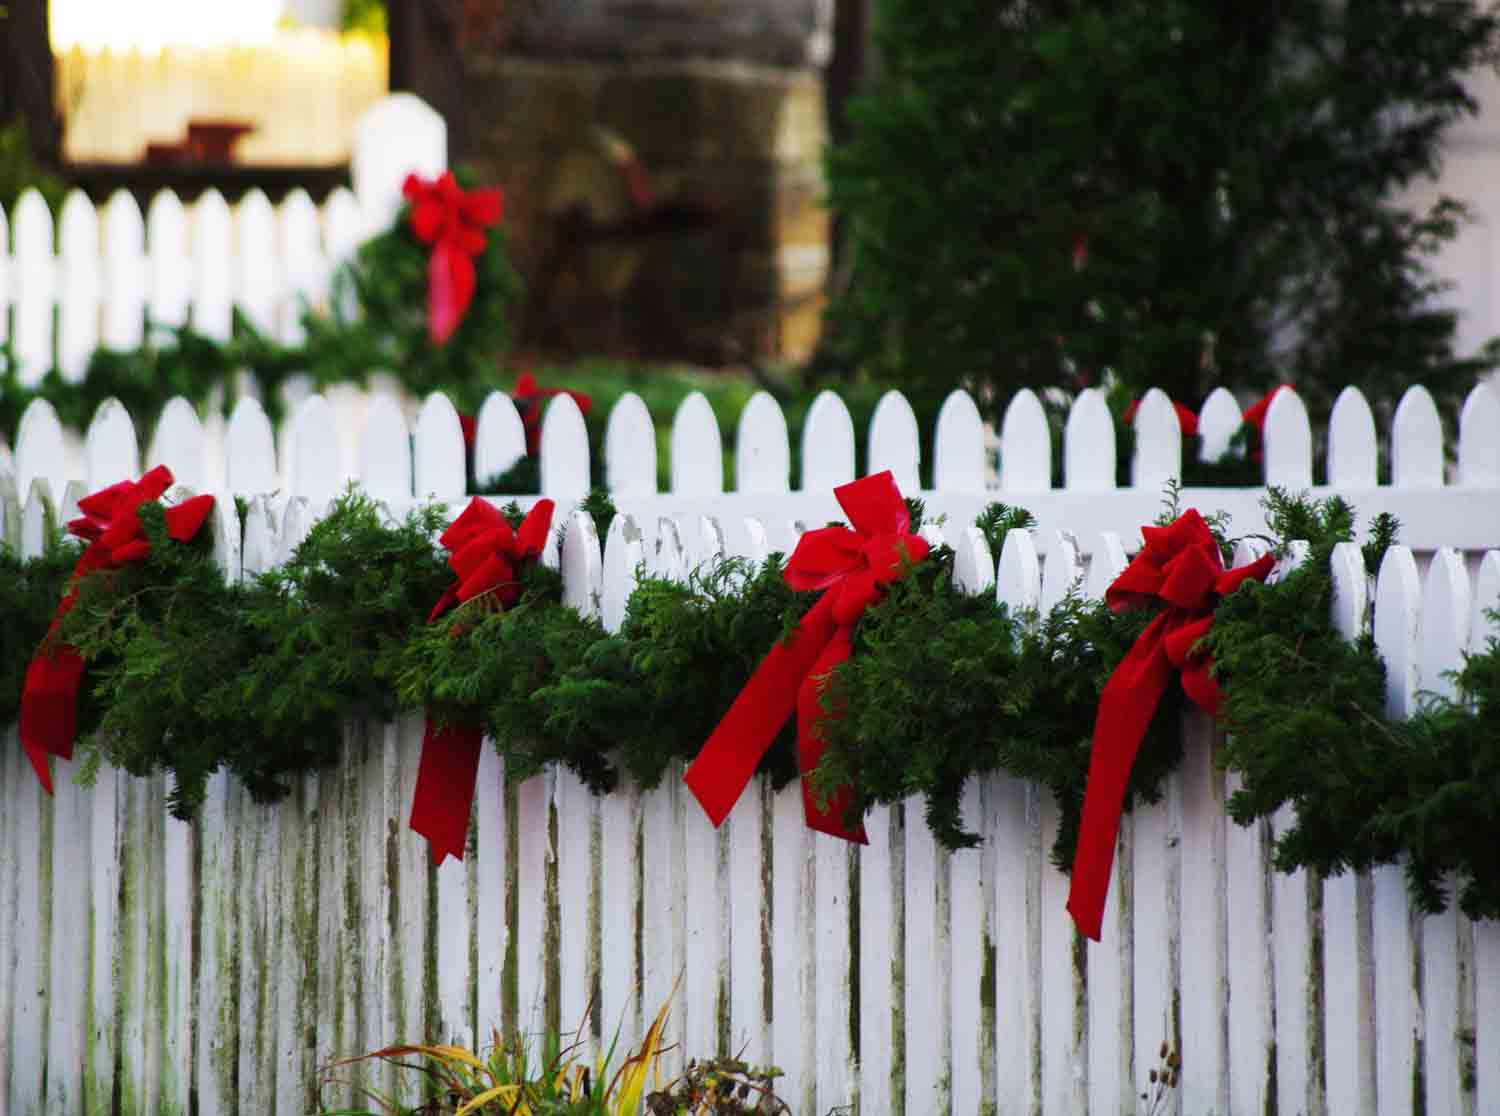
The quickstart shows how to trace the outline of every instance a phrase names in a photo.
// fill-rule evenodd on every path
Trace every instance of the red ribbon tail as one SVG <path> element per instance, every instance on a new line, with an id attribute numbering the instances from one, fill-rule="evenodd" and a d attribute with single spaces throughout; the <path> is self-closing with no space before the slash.
<path id="1" fill-rule="evenodd" d="M 854 785 L 841 786 L 828 793 L 820 807 L 813 785 L 812 777 L 827 746 L 821 727 L 843 715 L 836 697 L 832 708 L 825 709 L 822 701 L 831 671 L 850 657 L 851 645 L 849 629 L 840 627 L 800 686 L 798 696 L 798 755 L 807 827 L 860 845 L 869 843 L 862 822 L 851 829 L 843 819 L 856 798 Z"/>
<path id="2" fill-rule="evenodd" d="M 832 619 L 832 596 L 825 593 L 803 619 L 790 641 L 776 644 L 755 671 L 683 776 L 686 783 L 716 827 L 727 817 L 774 738 L 796 706 L 800 686 L 836 634 Z"/>
<path id="3" fill-rule="evenodd" d="M 1100 940 L 1103 916 L 1125 793 L 1138 748 L 1170 680 L 1172 668 L 1161 645 L 1169 614 L 1164 611 L 1147 627 L 1116 668 L 1101 693 L 1095 724 L 1089 770 L 1067 904 L 1079 932 L 1096 941 Z"/>
<path id="4" fill-rule="evenodd" d="M 461 320 L 466 304 L 461 304 L 458 275 L 459 261 L 469 262 L 460 250 L 444 239 L 435 245 L 429 259 L 428 278 L 428 322 L 430 338 L 435 345 L 444 345 L 456 330 Z"/>
<path id="5" fill-rule="evenodd" d="M 39 652 L 28 665 L 21 701 L 18 726 L 21 742 L 44 790 L 50 795 L 54 791 L 46 756 L 54 755 L 71 760 L 76 732 L 77 701 L 84 669 L 83 660 L 71 646 L 59 645 Z"/>
<path id="6" fill-rule="evenodd" d="M 450 724 L 439 731 L 429 718 L 425 730 L 409 825 L 411 829 L 428 839 L 433 865 L 440 865 L 448 855 L 463 860 L 476 783 L 483 733 L 479 727 Z"/>

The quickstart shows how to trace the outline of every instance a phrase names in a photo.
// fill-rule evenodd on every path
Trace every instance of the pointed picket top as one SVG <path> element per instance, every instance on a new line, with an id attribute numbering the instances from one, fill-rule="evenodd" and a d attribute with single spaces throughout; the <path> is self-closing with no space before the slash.
<path id="1" fill-rule="evenodd" d="M 1469 648 L 1471 653 L 1478 654 L 1485 652 L 1491 640 L 1500 639 L 1500 619 L 1496 615 L 1500 610 L 1500 551 L 1490 549 L 1482 557 L 1476 574 L 1470 620 L 1470 637 Z"/>
<path id="2" fill-rule="evenodd" d="M 1040 609 L 1044 614 L 1048 613 L 1062 601 L 1075 584 L 1079 584 L 1085 573 L 1080 550 L 1076 536 L 1070 531 L 1059 530 L 1054 533 L 1052 545 L 1048 548 L 1042 570 Z"/>
<path id="3" fill-rule="evenodd" d="M 104 207 L 102 238 L 102 296 L 103 312 L 101 340 L 106 347 L 123 350 L 137 348 L 143 340 L 148 283 L 147 279 L 145 223 L 138 205 L 128 190 L 116 189 Z"/>
<path id="4" fill-rule="evenodd" d="M 986 458 L 984 422 L 974 401 L 966 391 L 957 388 L 947 396 L 938 414 L 935 431 L 933 453 L 933 489 L 944 492 L 983 492 L 986 487 Z"/>
<path id="5" fill-rule="evenodd" d="M 424 401 L 415 423 L 413 461 L 413 492 L 420 499 L 437 498 L 448 499 L 463 495 L 466 488 L 464 445 L 461 425 L 458 414 L 450 399 L 442 392 L 433 392 Z"/>
<path id="6" fill-rule="evenodd" d="M 361 446 L 361 483 L 372 498 L 384 501 L 398 501 L 408 499 L 413 495 L 413 462 L 412 439 L 401 404 L 395 397 L 385 393 L 377 393 L 369 400 Z"/>
<path id="7" fill-rule="evenodd" d="M 31 480 L 21 512 L 20 542 L 22 558 L 34 558 L 44 553 L 48 540 L 49 528 L 53 523 L 61 530 L 64 524 L 57 513 L 52 487 L 47 478 L 39 476 Z"/>
<path id="8" fill-rule="evenodd" d="M 564 393 L 550 399 L 543 417 L 540 444 L 540 482 L 543 495 L 559 499 L 580 499 L 587 494 L 591 483 L 589 443 L 584 418 L 577 404 L 570 395 Z"/>
<path id="9" fill-rule="evenodd" d="M 822 491 L 838 487 L 855 479 L 855 437 L 852 419 L 844 402 L 834 392 L 824 389 L 815 397 L 804 420 L 801 439 L 800 491 Z"/>
<path id="10" fill-rule="evenodd" d="M 1468 573 L 1462 556 L 1451 547 L 1441 547 L 1433 554 L 1423 586 L 1421 631 L 1422 637 L 1420 677 L 1423 690 L 1450 698 L 1456 696 L 1456 686 L 1452 675 L 1461 669 L 1468 648 L 1472 601 Z"/>
<path id="11" fill-rule="evenodd" d="M 171 470 L 177 483 L 195 491 L 203 491 L 205 467 L 204 431 L 195 409 L 186 399 L 179 396 L 168 401 L 156 423 L 145 463 L 146 470 L 162 463 Z"/>
<path id="12" fill-rule="evenodd" d="M 596 528 L 591 515 L 576 509 L 569 517 L 561 546 L 560 563 L 563 584 L 562 602 L 586 618 L 597 616 L 601 612 L 602 599 L 601 586 L 602 562 Z"/>
<path id="13" fill-rule="evenodd" d="M 919 476 L 920 454 L 920 433 L 915 415 L 906 397 L 897 390 L 889 390 L 878 401 L 870 422 L 867 447 L 868 473 L 873 474 L 889 469 L 902 493 L 915 493 L 922 489 Z"/>
<path id="14" fill-rule="evenodd" d="M 203 193 L 193 205 L 191 223 L 192 263 L 191 300 L 191 322 L 195 331 L 217 341 L 228 341 L 232 331 L 232 310 L 235 293 L 235 280 L 233 270 L 235 232 L 234 219 L 222 194 L 211 188 Z"/>
<path id="15" fill-rule="evenodd" d="M 240 200 L 235 211 L 237 250 L 235 257 L 234 293 L 236 302 L 249 321 L 266 333 L 277 336 L 277 303 L 282 281 L 277 254 L 277 233 L 275 212 L 266 194 L 258 188 L 253 188 Z"/>
<path id="16" fill-rule="evenodd" d="M 1395 545 L 1386 550 L 1376 581 L 1373 633 L 1376 646 L 1386 665 L 1386 713 L 1392 718 L 1403 719 L 1415 712 L 1419 685 L 1419 662 L 1421 643 L 1421 584 L 1415 559 L 1407 546 Z"/>
<path id="17" fill-rule="evenodd" d="M 215 562 L 224 574 L 226 583 L 233 584 L 239 581 L 241 574 L 241 527 L 237 510 L 232 500 L 220 497 L 215 499 L 214 508 L 208 525 L 211 533 Z"/>
<path id="18" fill-rule="evenodd" d="M 1135 488 L 1162 489 L 1169 481 L 1181 479 L 1182 442 L 1181 425 L 1170 397 L 1160 389 L 1150 388 L 1140 400 L 1134 418 L 1135 445 L 1132 466 L 1132 483 Z"/>
<path id="19" fill-rule="evenodd" d="M 654 577 L 682 583 L 686 579 L 687 563 L 680 531 L 676 521 L 662 516 L 658 521 L 658 530 L 651 570 Z"/>
<path id="20" fill-rule="evenodd" d="M 1280 486 L 1295 492 L 1312 487 L 1312 438 L 1309 418 L 1304 402 L 1292 387 L 1287 387 L 1276 393 L 1266 413 L 1263 442 L 1265 484 Z"/>
<path id="21" fill-rule="evenodd" d="M 153 324 L 168 327 L 182 326 L 187 323 L 192 273 L 188 235 L 188 216 L 176 192 L 163 189 L 154 195 L 148 207 L 146 222 L 148 312 Z"/>
<path id="22" fill-rule="evenodd" d="M 275 447 L 271 425 L 258 400 L 248 394 L 238 400 L 231 415 L 224 441 L 225 470 L 224 485 L 229 492 L 237 494 L 267 494 L 278 488 Z"/>
<path id="23" fill-rule="evenodd" d="M 1078 394 L 1070 409 L 1064 431 L 1064 484 L 1067 489 L 1093 491 L 1113 490 L 1116 486 L 1117 451 L 1114 422 L 1103 393 L 1096 388 L 1088 388 Z"/>
<path id="24" fill-rule="evenodd" d="M 140 473 L 140 457 L 135 428 L 128 412 L 118 400 L 109 397 L 99 405 L 89 425 L 85 440 L 85 481 L 89 492 L 123 480 L 136 480 Z"/>
<path id="25" fill-rule="evenodd" d="M 1052 452 L 1051 434 L 1045 411 L 1038 396 L 1031 389 L 1020 389 L 1011 400 L 1004 415 L 1000 435 L 1000 488 L 1008 492 L 1045 491 L 1051 488 Z"/>
<path id="26" fill-rule="evenodd" d="M 300 344 L 305 335 L 301 320 L 304 305 L 318 303 L 326 296 L 327 270 L 321 247 L 321 234 L 317 209 L 305 189 L 297 188 L 288 194 L 276 211 L 281 270 L 280 280 L 279 335 L 286 344 Z"/>
<path id="27" fill-rule="evenodd" d="M 724 492 L 722 440 L 717 420 L 705 396 L 695 390 L 680 402 L 674 413 L 670 444 L 670 466 L 671 490 L 674 495 L 699 498 L 715 495 Z"/>
<path id="28" fill-rule="evenodd" d="M 1391 441 L 1392 485 L 1403 488 L 1441 487 L 1444 482 L 1444 454 L 1442 424 L 1435 402 L 1426 388 L 1420 385 L 1413 385 L 1404 392 L 1393 416 Z"/>
<path id="29" fill-rule="evenodd" d="M 1376 429 L 1373 413 L 1363 393 L 1352 385 L 1343 389 L 1336 399 L 1329 419 L 1328 438 L 1328 483 L 1333 487 L 1356 488 L 1374 488 L 1378 482 L 1378 453 Z"/>
<path id="30" fill-rule="evenodd" d="M 68 477 L 67 454 L 62 427 L 54 409 L 46 400 L 38 398 L 31 402 L 23 413 L 18 428 L 14 453 L 17 491 L 21 493 L 29 493 L 33 480 L 39 477 L 46 477 L 56 486 L 60 487 Z"/>
<path id="31" fill-rule="evenodd" d="M 9 282 L 15 317 L 12 339 L 14 356 L 19 366 L 19 382 L 24 387 L 32 387 L 39 383 L 52 363 L 52 322 L 55 286 L 52 216 L 40 194 L 34 189 L 27 189 L 19 198 L 13 216 L 14 247 Z"/>
<path id="32" fill-rule="evenodd" d="M 409 172 L 433 179 L 448 167 L 446 126 L 441 116 L 413 93 L 398 92 L 380 99 L 363 115 L 357 124 L 350 169 L 352 186 L 363 212 L 366 230 L 371 233 L 384 230 L 392 223 L 402 202 L 402 186 Z"/>
<path id="33" fill-rule="evenodd" d="M 790 454 L 788 428 L 781 407 L 769 393 L 763 390 L 755 393 L 740 413 L 737 426 L 735 476 L 735 487 L 738 492 L 783 493 L 790 491 Z"/>
<path id="34" fill-rule="evenodd" d="M 478 413 L 473 451 L 474 473 L 477 482 L 484 484 L 504 474 L 527 454 L 526 437 L 523 422 L 511 398 L 507 393 L 497 390 L 489 393 Z"/>
<path id="35" fill-rule="evenodd" d="M 654 495 L 657 491 L 657 447 L 655 429 L 649 412 L 641 398 L 635 392 L 626 392 L 616 402 L 609 413 L 604 439 L 605 481 L 610 491 L 622 495 Z"/>
<path id="36" fill-rule="evenodd" d="M 608 632 L 618 632 L 624 621 L 627 603 L 637 584 L 637 573 L 644 565 L 644 544 L 642 531 L 633 516 L 622 513 L 616 515 L 612 521 L 604 547 L 601 596 L 601 621 Z"/>
<path id="37" fill-rule="evenodd" d="M 1086 595 L 1092 599 L 1103 599 L 1108 588 L 1126 567 L 1129 560 L 1120 537 L 1113 531 L 1100 532 L 1098 545 L 1091 556 L 1085 588 Z"/>
<path id="38" fill-rule="evenodd" d="M 64 201 L 59 218 L 59 244 L 57 365 L 65 380 L 75 384 L 83 379 L 88 362 L 99 343 L 99 311 L 101 291 L 101 248 L 98 216 L 92 203 L 82 191 L 73 189 Z"/>
<path id="39" fill-rule="evenodd" d="M 953 576 L 955 585 L 963 592 L 976 596 L 993 590 L 996 576 L 995 563 L 984 535 L 977 527 L 970 525 L 959 532 L 954 542 L 955 559 Z"/>
<path id="40" fill-rule="evenodd" d="M 1369 579 L 1360 547 L 1354 542 L 1344 542 L 1335 545 L 1330 557 L 1333 593 L 1332 616 L 1335 627 L 1346 640 L 1352 642 L 1362 636 L 1369 626 Z"/>
<path id="41" fill-rule="evenodd" d="M 1012 529 L 1006 533 L 999 560 L 996 578 L 996 599 L 1014 612 L 1039 609 L 1042 599 L 1042 569 L 1033 534 L 1027 529 Z"/>
<path id="42" fill-rule="evenodd" d="M 275 566 L 279 556 L 279 533 L 276 506 L 269 495 L 259 494 L 251 498 L 248 502 L 242 539 L 241 564 L 244 578 L 248 579 Z"/>
<path id="43" fill-rule="evenodd" d="M 335 497 L 342 486 L 337 431 L 334 413 L 322 395 L 314 394 L 306 399 L 297 407 L 291 422 L 287 471 L 289 495 L 317 503 L 325 503 Z"/>
<path id="44" fill-rule="evenodd" d="M 1233 394 L 1223 387 L 1216 387 L 1206 398 L 1198 414 L 1200 444 L 1199 459 L 1204 462 L 1216 462 L 1228 454 L 1231 441 L 1242 424 L 1242 412 Z"/>
<path id="45" fill-rule="evenodd" d="M 1459 417 L 1457 480 L 1458 484 L 1500 488 L 1500 406 L 1500 392 L 1487 381 L 1481 381 L 1469 393 Z"/>

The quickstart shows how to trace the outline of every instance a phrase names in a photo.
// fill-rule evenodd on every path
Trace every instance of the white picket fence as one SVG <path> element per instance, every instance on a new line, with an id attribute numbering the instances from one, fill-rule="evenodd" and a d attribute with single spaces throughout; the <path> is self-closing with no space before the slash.
<path id="1" fill-rule="evenodd" d="M 673 1013 L 674 1059 L 726 1050 L 783 1067 L 786 1095 L 801 1116 L 856 1106 L 860 1113 L 1133 1113 L 1161 1040 L 1181 1046 L 1182 1082 L 1174 1113 L 1478 1114 L 1500 1110 L 1500 925 L 1412 912 L 1398 867 L 1326 881 L 1269 870 L 1270 825 L 1229 825 L 1211 724 L 1191 719 L 1186 762 L 1163 801 L 1124 822 L 1102 944 L 1077 939 L 1064 909 L 1066 880 L 1045 858 L 1058 818 L 1047 794 L 1003 778 L 969 786 L 965 807 L 984 847 L 951 855 L 934 845 L 917 802 L 874 812 L 863 851 L 807 832 L 795 787 L 776 795 L 757 782 L 716 833 L 677 780 L 596 800 L 568 773 L 547 774 L 506 791 L 501 761 L 486 751 L 467 860 L 430 869 L 424 843 L 405 828 L 421 737 L 421 722 L 349 724 L 340 766 L 303 777 L 285 803 L 261 807 L 221 775 L 194 824 L 167 818 L 164 781 L 104 773 L 90 789 L 62 780 L 56 800 L 42 797 L 11 732 L 0 765 L 0 1105 L 8 1113 L 107 1112 L 117 1090 L 123 1112 L 302 1113 L 313 1109 L 318 1066 L 404 1038 L 486 1043 L 493 1026 L 583 1025 L 590 1042 L 633 1039 L 682 975 Z M 548 408 L 542 438 L 542 488 L 559 499 L 565 599 L 616 627 L 640 567 L 674 578 L 721 551 L 759 557 L 839 514 L 830 487 L 853 477 L 855 429 L 841 400 L 827 394 L 806 418 L 799 488 L 791 491 L 786 421 L 769 396 L 753 399 L 737 424 L 735 491 L 724 491 L 722 435 L 702 397 L 687 399 L 673 421 L 670 493 L 656 492 L 655 436 L 641 400 L 626 396 L 608 417 L 607 473 L 621 512 L 603 545 L 573 506 L 590 475 L 582 417 L 566 397 Z M 1406 394 L 1390 432 L 1395 484 L 1375 484 L 1375 426 L 1357 392 L 1343 395 L 1328 436 L 1335 487 L 1367 517 L 1388 509 L 1407 522 L 1406 543 L 1370 572 L 1352 545 L 1334 555 L 1338 624 L 1351 634 L 1370 623 L 1390 669 L 1390 710 L 1405 713 L 1492 630 L 1484 610 L 1500 603 L 1500 402 L 1482 385 L 1465 406 L 1450 484 L 1435 410 L 1421 388 Z M 1001 423 L 999 489 L 985 489 L 984 433 L 972 401 L 956 392 L 943 410 L 934 444 L 929 532 L 954 544 L 963 585 L 1013 603 L 1050 605 L 1077 577 L 1096 596 L 1123 565 L 1181 460 L 1175 415 L 1160 392 L 1142 400 L 1134 487 L 1115 489 L 1113 431 L 1097 394 L 1080 395 L 1066 425 L 1063 486 L 1053 487 L 1047 430 L 1036 398 L 1021 392 Z M 81 477 L 70 472 L 62 433 L 44 405 L 29 412 L 14 452 L 3 529 L 29 552 L 40 546 L 46 493 L 61 491 L 65 514 L 81 493 L 163 461 L 193 485 L 222 457 L 215 545 L 230 578 L 273 566 L 299 540 L 343 483 L 336 410 L 316 396 L 302 403 L 277 447 L 260 407 L 242 401 L 217 445 L 183 404 L 169 406 L 144 453 L 124 410 L 106 404 L 83 440 Z M 412 426 L 392 398 L 368 400 L 357 477 L 395 512 L 428 497 L 461 506 L 465 471 L 457 414 L 441 395 L 424 402 Z M 910 406 L 890 394 L 867 431 L 869 469 L 892 468 L 905 492 L 918 493 L 919 441 Z M 1298 488 L 1309 478 L 1311 431 L 1298 397 L 1283 392 L 1266 420 L 1267 475 Z M 479 417 L 478 462 L 502 466 L 522 450 L 521 422 L 507 398 L 492 396 Z M 1033 508 L 1041 522 L 993 556 L 969 522 L 996 497 Z M 1260 531 L 1259 490 L 1188 490 L 1186 503 L 1231 512 L 1235 533 Z M 1203 410 L 1209 446 L 1221 445 L 1238 412 L 1219 394 Z M 228 495 L 251 499 L 242 538 Z"/>
<path id="2" fill-rule="evenodd" d="M 400 201 L 400 187 L 408 170 L 433 175 L 446 167 L 446 129 L 439 115 L 408 93 L 382 98 L 359 119 L 351 167 L 353 190 L 335 190 L 320 211 L 300 189 L 274 208 L 260 191 L 251 191 L 233 209 L 212 189 L 187 206 L 169 190 L 157 194 L 144 217 L 131 195 L 119 190 L 100 211 L 79 190 L 69 194 L 56 218 L 36 191 L 23 193 L 9 217 L 0 209 L 0 343 L 11 340 L 20 363 L 22 384 L 35 384 L 51 366 L 76 383 L 97 346 L 126 349 L 140 345 L 149 322 L 169 327 L 187 323 L 208 337 L 228 338 L 235 306 L 270 334 L 290 343 L 298 340 L 303 300 L 316 304 L 325 297 L 331 270 L 365 238 L 389 224 Z"/>

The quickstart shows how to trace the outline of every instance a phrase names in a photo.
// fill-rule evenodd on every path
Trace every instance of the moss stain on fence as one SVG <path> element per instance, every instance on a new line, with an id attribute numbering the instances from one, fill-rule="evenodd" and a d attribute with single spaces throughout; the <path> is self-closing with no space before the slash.
<path id="1" fill-rule="evenodd" d="M 978 1116 L 997 1116 L 995 1049 L 997 1009 L 996 984 L 996 944 L 987 928 L 982 937 L 982 956 L 980 986 L 978 992 L 980 1000 L 981 1100 Z"/>
<path id="2" fill-rule="evenodd" d="M 559 887 L 559 823 L 556 793 L 556 783 L 553 779 L 548 802 L 548 854 L 544 864 L 545 906 L 543 929 L 544 981 L 544 1021 L 549 1034 L 561 1033 L 561 960 L 560 956 L 561 918 Z M 573 1026 L 575 1021 L 569 1020 L 569 1026 Z"/>
<path id="3" fill-rule="evenodd" d="M 505 814 L 505 950 L 502 968 L 501 989 L 503 1027 L 507 1033 L 516 1034 L 519 1028 L 519 984 L 518 959 L 519 937 L 519 833 L 517 811 L 518 798 L 515 785 L 507 779 L 504 788 Z"/>

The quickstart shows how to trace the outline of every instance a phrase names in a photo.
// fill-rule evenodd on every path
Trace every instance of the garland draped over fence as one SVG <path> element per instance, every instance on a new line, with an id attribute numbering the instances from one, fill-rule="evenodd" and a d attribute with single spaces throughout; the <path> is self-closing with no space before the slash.
<path id="1" fill-rule="evenodd" d="M 599 794 L 614 789 L 622 771 L 647 787 L 696 754 L 768 652 L 803 624 L 819 595 L 787 585 L 779 554 L 758 565 L 733 557 L 706 564 L 683 582 L 643 577 L 615 634 L 561 602 L 561 576 L 540 562 L 520 565 L 501 609 L 484 592 L 427 622 L 453 575 L 434 541 L 447 525 L 439 508 L 423 508 L 393 525 L 367 497 L 351 492 L 336 503 L 281 568 L 227 585 L 206 532 L 171 546 L 165 509 L 148 501 L 137 512 L 149 548 L 140 561 L 83 575 L 53 637 L 76 649 L 88 666 L 78 715 L 85 774 L 104 761 L 136 774 L 170 771 L 174 813 L 191 816 L 214 769 L 229 769 L 260 799 L 283 794 L 289 776 L 337 759 L 344 718 L 426 709 L 434 724 L 482 724 L 516 780 L 563 763 Z M 1241 780 L 1227 810 L 1242 825 L 1292 804 L 1297 820 L 1276 839 L 1276 867 L 1334 873 L 1404 859 L 1416 903 L 1441 910 L 1450 873 L 1471 917 L 1500 917 L 1500 866 L 1492 852 L 1500 801 L 1500 647 L 1470 658 L 1458 681 L 1458 698 L 1432 704 L 1411 721 L 1385 717 L 1384 670 L 1369 634 L 1350 644 L 1332 625 L 1331 549 L 1353 538 L 1354 512 L 1344 501 L 1293 499 L 1272 488 L 1265 501 L 1281 567 L 1271 584 L 1249 580 L 1218 600 L 1198 651 L 1213 657 L 1228 740 L 1219 757 Z M 964 827 L 959 798 L 967 778 L 998 771 L 1047 786 L 1063 817 L 1052 858 L 1066 867 L 1075 848 L 1101 691 L 1161 610 L 1158 604 L 1116 612 L 1074 590 L 1046 614 L 1016 610 L 954 584 L 954 551 L 941 546 L 891 580 L 851 625 L 848 654 L 824 679 L 821 746 L 811 791 L 823 804 L 848 791 L 844 823 L 853 826 L 868 805 L 924 795 L 928 825 L 946 848 L 978 842 Z M 44 556 L 24 561 L 0 551 L 0 720 L 14 719 L 23 674 L 68 586 L 77 548 L 56 542 Z M 1125 786 L 1126 801 L 1155 798 L 1180 757 L 1184 691 L 1174 678 L 1149 721 Z M 796 732 L 783 724 L 756 768 L 781 785 L 797 775 Z M 1029 525 L 1026 511 L 994 504 L 977 523 L 997 554 L 1007 531 Z M 1365 557 L 1372 566 L 1395 537 L 1395 523 L 1378 518 Z M 1310 544 L 1301 563 L 1286 561 L 1293 538 Z M 613 514 L 605 498 L 584 505 L 599 518 Z M 911 531 L 921 524 L 921 504 L 909 500 Z M 513 530 L 523 518 L 513 504 L 503 510 Z M 1208 522 L 1223 553 L 1222 523 Z"/>

